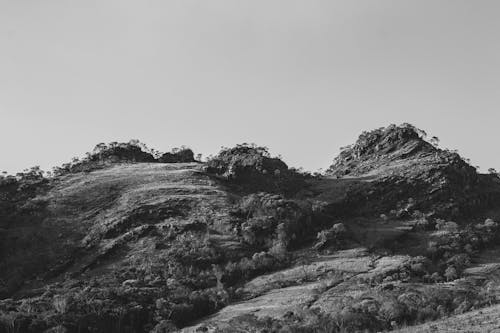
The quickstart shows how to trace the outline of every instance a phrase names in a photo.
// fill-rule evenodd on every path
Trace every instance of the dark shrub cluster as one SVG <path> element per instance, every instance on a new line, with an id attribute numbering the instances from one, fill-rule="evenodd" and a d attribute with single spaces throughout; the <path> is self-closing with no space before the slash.
<path id="1" fill-rule="evenodd" d="M 369 332 L 388 331 L 436 319 L 453 314 L 460 314 L 485 304 L 485 298 L 474 290 L 466 290 L 462 289 L 452 290 L 438 286 L 427 286 L 422 289 L 415 289 L 410 286 L 403 285 L 393 287 L 392 291 L 382 291 L 376 290 L 370 291 L 345 305 L 341 306 L 339 310 L 331 313 L 323 312 L 316 308 L 300 309 L 288 312 L 281 318 L 260 318 L 253 315 L 245 315 L 234 318 L 230 322 L 230 329 L 221 332 L 232 332 L 235 328 L 239 331 L 250 331 L 255 328 L 263 332 Z"/>
<path id="2" fill-rule="evenodd" d="M 103 168 L 110 164 L 117 163 L 180 163 L 195 162 L 193 150 L 185 147 L 175 148 L 170 152 L 162 154 L 158 151 L 149 148 L 143 143 L 138 140 L 131 140 L 127 143 L 123 143 L 113 142 L 108 144 L 100 143 L 94 148 L 92 152 L 88 152 L 83 159 L 75 158 L 69 163 L 66 163 L 59 167 L 54 168 L 54 175 L 61 175 L 69 173 L 86 172 Z"/>
<path id="3" fill-rule="evenodd" d="M 455 222 L 448 222 L 438 219 L 435 228 L 438 230 L 432 234 L 427 249 L 427 255 L 431 260 L 438 265 L 440 273 L 437 272 L 428 277 L 429 282 L 440 282 L 445 280 L 449 281 L 459 278 L 463 270 L 471 263 L 473 255 L 490 245 L 498 242 L 500 235 L 500 229 L 499 224 L 489 219 L 482 223 L 467 226 L 461 229 Z"/>
<path id="4" fill-rule="evenodd" d="M 26 273 L 19 260 L 18 251 L 22 251 L 25 247 L 35 242 L 39 241 L 39 238 L 34 239 L 29 232 L 23 232 L 23 228 L 33 222 L 40 223 L 47 214 L 47 200 L 37 196 L 46 192 L 49 186 L 49 180 L 45 178 L 42 170 L 37 166 L 14 175 L 4 175 L 0 176 L 0 269 L 4 280 L 0 279 L 0 299 L 8 295 L 19 287 L 22 282 L 21 276 Z M 40 264 L 38 258 L 33 258 L 33 266 Z M 11 232 L 12 228 L 17 228 L 15 232 Z"/>
<path id="5" fill-rule="evenodd" d="M 272 248 L 277 251 L 285 251 L 309 240 L 307 236 L 311 233 L 311 228 L 313 227 L 312 210 L 311 206 L 306 202 L 287 199 L 280 195 L 261 192 L 246 196 L 241 201 L 238 206 L 232 213 L 239 218 L 240 223 L 238 227 L 240 235 L 247 244 L 257 249 L 262 249 L 269 250 Z"/>
<path id="6" fill-rule="evenodd" d="M 194 154 L 192 150 L 188 148 L 182 148 L 178 149 L 174 149 L 170 152 L 165 153 L 159 157 L 157 161 L 161 163 L 184 163 L 195 162 Z"/>
<path id="7" fill-rule="evenodd" d="M 203 232 L 187 232 L 180 234 L 172 235 L 172 245 L 165 249 L 163 244 L 159 244 L 155 256 L 150 258 L 138 257 L 127 266 L 117 269 L 111 277 L 96 276 L 80 280 L 68 279 L 48 285 L 42 295 L 20 301 L 8 300 L 0 301 L 0 332 L 15 332 L 38 333 L 57 326 L 65 327 L 65 332 L 108 332 L 112 333 L 133 332 L 150 332 L 156 327 L 168 326 L 175 330 L 198 318 L 208 315 L 226 305 L 230 297 L 230 282 L 223 279 L 226 274 L 224 268 L 227 261 L 223 252 L 211 243 Z M 241 282 L 240 277 L 234 283 Z"/>
<path id="8" fill-rule="evenodd" d="M 251 144 L 240 144 L 232 148 L 223 148 L 218 155 L 210 159 L 207 164 L 207 170 L 208 172 L 224 178 L 232 183 L 240 186 L 249 192 L 261 191 L 277 193 L 293 194 L 300 190 L 305 184 L 303 176 L 294 170 L 289 168 L 280 158 L 275 157 L 271 157 L 266 147 L 261 147 Z"/>
<path id="9" fill-rule="evenodd" d="M 34 167 L 23 172 L 18 173 L 14 176 L 10 175 L 0 175 L 0 256 L 2 245 L 6 245 L 2 240 L 3 229 L 8 227 L 10 223 L 19 221 L 26 218 L 31 217 L 41 212 L 45 205 L 44 201 L 37 200 L 32 200 L 36 195 L 44 191 L 47 187 L 48 183 L 48 179 L 44 177 L 44 172 L 38 167 Z"/>
<path id="10" fill-rule="evenodd" d="M 317 241 L 313 248 L 317 250 L 322 250 L 326 248 L 330 248 L 334 249 L 342 247 L 342 245 L 345 241 L 346 236 L 347 234 L 347 230 L 343 223 L 336 223 L 330 228 L 323 230 L 318 233 L 316 237 Z"/>

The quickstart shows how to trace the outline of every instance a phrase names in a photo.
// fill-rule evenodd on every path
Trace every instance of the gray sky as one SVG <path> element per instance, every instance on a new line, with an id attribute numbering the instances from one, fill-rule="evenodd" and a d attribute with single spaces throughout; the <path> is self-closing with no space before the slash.
<path id="1" fill-rule="evenodd" d="M 328 167 L 340 147 L 354 142 L 360 132 L 394 123 L 409 122 L 441 138 L 442 145 L 457 150 L 484 170 L 490 167 L 500 168 L 500 154 L 496 146 L 500 136 L 500 1 L 420 0 L 347 0 L 343 1 L 241 0 L 170 0 L 0 0 L 0 147 L 1 157 L 0 170 L 14 172 L 35 165 L 48 169 L 92 149 L 97 142 L 124 141 L 137 138 L 158 149 L 165 150 L 184 144 L 205 155 L 217 152 L 221 147 L 243 142 L 252 142 L 268 146 L 273 154 L 281 154 L 289 165 L 312 170 Z"/>

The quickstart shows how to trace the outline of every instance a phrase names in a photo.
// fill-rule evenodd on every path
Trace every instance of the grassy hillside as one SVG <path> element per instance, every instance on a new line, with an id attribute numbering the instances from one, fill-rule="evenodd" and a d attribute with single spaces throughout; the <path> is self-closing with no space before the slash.
<path id="1" fill-rule="evenodd" d="M 48 189 L 28 200 L 44 203 L 41 213 L 8 225 L 4 243 L 6 249 L 0 261 L 0 278 L 3 284 L 4 301 L 0 301 L 2 329 L 9 331 L 11 327 L 28 332 L 35 332 L 61 323 L 71 331 L 139 332 L 151 330 L 160 323 L 168 321 L 168 325 L 180 326 L 212 312 L 225 305 L 234 294 L 233 287 L 253 276 L 279 267 L 287 263 L 286 247 L 289 241 L 284 233 L 279 242 L 274 235 L 280 221 L 283 232 L 292 230 L 298 221 L 306 218 L 307 210 L 277 195 L 268 195 L 243 197 L 228 190 L 220 181 L 205 173 L 200 163 L 178 163 L 172 164 L 152 163 L 118 164 L 88 172 L 67 173 L 51 179 Z"/>

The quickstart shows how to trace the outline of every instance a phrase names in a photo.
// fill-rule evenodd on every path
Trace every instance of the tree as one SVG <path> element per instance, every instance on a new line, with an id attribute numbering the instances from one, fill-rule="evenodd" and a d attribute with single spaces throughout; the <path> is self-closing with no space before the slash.
<path id="1" fill-rule="evenodd" d="M 491 175 L 493 175 L 497 177 L 500 177 L 500 172 L 499 174 L 495 168 L 489 168 L 488 171 Z"/>
<path id="2" fill-rule="evenodd" d="M 217 281 L 217 289 L 219 290 L 223 290 L 224 288 L 222 281 L 224 271 L 223 270 L 219 265 L 212 264 L 212 269 Z"/>
<path id="3" fill-rule="evenodd" d="M 134 146 L 139 146 L 141 144 L 140 140 L 136 139 L 133 139 L 129 140 L 128 144 Z"/>
<path id="4" fill-rule="evenodd" d="M 450 281 L 456 279 L 458 276 L 457 272 L 454 266 L 449 266 L 446 270 L 444 276 L 446 277 L 447 281 Z"/>
<path id="5" fill-rule="evenodd" d="M 419 136 L 424 139 L 427 137 L 427 133 L 425 131 L 414 127 Z"/>
<path id="6" fill-rule="evenodd" d="M 100 153 L 107 148 L 107 145 L 104 143 L 100 143 L 96 145 L 93 151 L 95 152 L 93 153 Z"/>
<path id="7" fill-rule="evenodd" d="M 430 278 L 431 278 L 432 281 L 434 281 L 434 283 L 437 283 L 442 281 L 442 277 L 439 275 L 440 274 L 436 272 L 432 274 Z"/>
<path id="8" fill-rule="evenodd" d="M 387 300 L 382 303 L 378 311 L 379 316 L 385 321 L 388 323 L 399 320 L 400 318 L 404 316 L 405 312 L 405 306 L 396 300 L 390 299 L 392 300 Z"/>
<path id="9" fill-rule="evenodd" d="M 433 136 L 430 140 L 430 142 L 433 146 L 438 147 L 439 145 L 440 140 L 437 136 Z"/>

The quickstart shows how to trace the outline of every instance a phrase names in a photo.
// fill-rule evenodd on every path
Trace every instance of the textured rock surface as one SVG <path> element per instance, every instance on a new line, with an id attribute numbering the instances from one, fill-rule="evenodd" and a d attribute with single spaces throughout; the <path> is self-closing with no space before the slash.
<path id="1" fill-rule="evenodd" d="M 334 179 L 343 180 L 344 199 L 334 208 L 341 209 L 357 207 L 360 213 L 389 213 L 392 209 L 401 214 L 408 214 L 415 210 L 437 213 L 448 216 L 472 215 L 480 210 L 493 205 L 500 198 L 499 183 L 494 177 L 482 176 L 456 153 L 438 148 L 425 141 L 423 132 L 410 125 L 393 125 L 362 134 L 354 145 L 345 147 L 328 170 L 327 174 Z"/>

